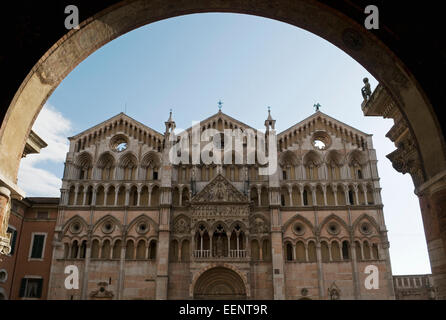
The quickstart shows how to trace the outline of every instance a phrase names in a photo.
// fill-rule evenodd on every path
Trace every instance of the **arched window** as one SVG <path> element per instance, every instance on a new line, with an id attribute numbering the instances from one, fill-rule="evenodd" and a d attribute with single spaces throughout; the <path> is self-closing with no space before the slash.
<path id="1" fill-rule="evenodd" d="M 136 252 L 136 259 L 143 260 L 141 259 L 145 259 L 146 255 L 146 248 L 145 241 L 141 239 L 141 240 L 138 241 Z"/>
<path id="2" fill-rule="evenodd" d="M 155 240 L 153 240 L 150 242 L 149 249 L 149 258 L 150 260 L 154 260 L 156 259 L 157 243 Z"/>
<path id="3" fill-rule="evenodd" d="M 281 205 L 284 206 L 286 205 L 285 197 L 282 193 L 281 195 Z"/>
<path id="4" fill-rule="evenodd" d="M 86 258 L 86 254 L 87 242 L 86 240 L 83 240 L 80 248 L 80 257 L 81 259 L 85 259 Z"/>
<path id="5" fill-rule="evenodd" d="M 359 241 L 355 241 L 355 249 L 357 261 L 359 261 L 363 260 L 362 254 L 361 245 Z"/>
<path id="6" fill-rule="evenodd" d="M 103 243 L 101 253 L 101 259 L 109 259 L 110 257 L 110 253 L 111 249 L 110 242 L 107 238 Z"/>
<path id="7" fill-rule="evenodd" d="M 99 241 L 96 239 L 95 238 L 92 242 L 91 253 L 91 258 L 95 259 L 99 258 Z"/>
<path id="8" fill-rule="evenodd" d="M 315 244 L 312 240 L 308 245 L 308 254 L 309 262 L 317 262 L 317 259 L 316 248 Z"/>
<path id="9" fill-rule="evenodd" d="M 349 190 L 348 193 L 349 201 L 350 205 L 354 205 L 354 195 L 352 190 Z"/>
<path id="10" fill-rule="evenodd" d="M 299 262 L 305 262 L 306 260 L 306 256 L 305 247 L 303 242 L 299 241 L 296 245 L 296 260 Z"/>
<path id="11" fill-rule="evenodd" d="M 371 259 L 370 248 L 369 244 L 366 240 L 363 244 L 364 259 L 366 260 L 370 260 Z"/>
<path id="12" fill-rule="evenodd" d="M 115 259 L 120 259 L 121 257 L 121 240 L 116 240 L 113 247 L 113 251 L 112 258 Z"/>
<path id="13" fill-rule="evenodd" d="M 304 206 L 308 206 L 308 195 L 307 190 L 304 190 L 303 193 L 303 204 Z"/>
<path id="14" fill-rule="evenodd" d="M 343 241 L 342 244 L 342 254 L 343 260 L 349 260 L 350 258 L 349 249 L 349 245 L 348 241 Z"/>
<path id="15" fill-rule="evenodd" d="M 332 260 L 335 261 L 340 261 L 341 259 L 341 255 L 340 248 L 338 242 L 335 241 L 331 243 L 331 252 Z"/>
<path id="16" fill-rule="evenodd" d="M 133 260 L 134 258 L 134 244 L 132 240 L 128 240 L 127 242 L 126 249 L 126 257 L 125 255 L 126 260 Z"/>
<path id="17" fill-rule="evenodd" d="M 293 259 L 293 248 L 291 244 L 292 243 L 287 243 L 286 246 L 286 253 L 287 261 L 292 261 Z"/>
<path id="18" fill-rule="evenodd" d="M 373 259 L 375 260 L 379 260 L 379 253 L 378 246 L 375 242 L 372 246 Z"/>
<path id="19" fill-rule="evenodd" d="M 322 243 L 321 241 L 321 248 L 322 262 L 326 263 L 330 261 L 329 252 L 329 248 L 327 242 L 323 241 Z"/>
<path id="20" fill-rule="evenodd" d="M 76 240 L 74 240 L 72 245 L 71 252 L 71 259 L 76 259 L 78 258 L 78 254 L 79 250 L 78 241 Z"/>

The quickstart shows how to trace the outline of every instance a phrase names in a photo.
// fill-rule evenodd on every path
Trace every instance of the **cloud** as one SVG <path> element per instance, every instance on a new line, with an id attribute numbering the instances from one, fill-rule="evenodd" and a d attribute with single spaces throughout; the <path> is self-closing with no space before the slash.
<path id="1" fill-rule="evenodd" d="M 21 161 L 18 177 L 18 185 L 25 191 L 27 196 L 52 196 L 56 197 L 60 196 L 61 177 L 55 174 L 56 165 L 63 162 L 69 149 L 69 144 L 67 138 L 72 128 L 71 122 L 67 119 L 54 107 L 47 103 L 42 109 L 33 126 L 33 131 L 37 133 L 48 145 L 46 148 L 42 149 L 40 154 L 33 154 L 29 155 Z M 45 166 L 54 170 L 49 170 L 41 166 Z"/>

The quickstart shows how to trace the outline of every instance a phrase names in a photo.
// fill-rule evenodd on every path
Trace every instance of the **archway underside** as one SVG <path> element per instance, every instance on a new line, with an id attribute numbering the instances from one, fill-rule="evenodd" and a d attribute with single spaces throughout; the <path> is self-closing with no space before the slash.
<path id="1" fill-rule="evenodd" d="M 206 271 L 197 279 L 194 289 L 194 299 L 203 300 L 237 300 L 246 299 L 246 290 L 243 281 L 235 271 L 222 267 L 217 267 Z"/>

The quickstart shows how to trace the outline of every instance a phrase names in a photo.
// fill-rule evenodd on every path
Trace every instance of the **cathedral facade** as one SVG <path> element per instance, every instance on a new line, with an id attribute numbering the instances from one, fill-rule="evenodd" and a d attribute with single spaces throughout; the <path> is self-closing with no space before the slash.
<path id="1" fill-rule="evenodd" d="M 71 138 L 66 161 L 54 235 L 47 299 L 395 299 L 380 189 L 376 155 L 371 136 L 347 125 L 319 111 L 283 132 L 275 134 L 275 122 L 270 114 L 265 122 L 265 140 L 253 138 L 254 146 L 261 146 L 265 154 L 251 151 L 248 132 L 258 131 L 220 111 L 181 133 L 176 133 L 172 113 L 166 123 L 166 131 L 162 134 L 122 113 Z M 79 273 L 79 287 L 67 289 L 65 284 L 67 266 L 76 266 Z M 241 132 L 240 146 L 232 151 L 233 140 L 226 132 Z M 190 153 L 178 146 L 189 146 Z M 274 162 L 273 171 L 265 168 Z M 224 159 L 229 161 L 211 161 L 207 159 Z"/>

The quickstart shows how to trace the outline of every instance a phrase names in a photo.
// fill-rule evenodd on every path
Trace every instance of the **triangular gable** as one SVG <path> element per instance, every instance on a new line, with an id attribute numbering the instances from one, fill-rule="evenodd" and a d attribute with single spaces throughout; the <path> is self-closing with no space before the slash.
<path id="1" fill-rule="evenodd" d="M 114 122 L 120 120 L 126 120 L 131 123 L 132 123 L 136 126 L 150 133 L 160 139 L 164 139 L 164 135 L 134 119 L 122 112 L 118 114 L 92 127 L 81 132 L 74 136 L 67 138 L 70 140 L 77 139 L 83 136 L 93 132 L 97 131 L 103 127 L 105 127 Z"/>
<path id="2" fill-rule="evenodd" d="M 243 202 L 248 203 L 249 201 L 247 197 L 242 193 L 229 181 L 225 177 L 220 174 L 218 174 L 215 178 L 208 183 L 204 188 L 191 199 L 191 204 L 202 203 L 229 203 L 236 202 L 238 203 Z"/>
<path id="3" fill-rule="evenodd" d="M 257 130 L 253 128 L 252 127 L 236 119 L 220 111 L 216 113 L 205 119 L 200 121 L 200 125 L 202 126 L 214 120 L 217 122 L 220 117 L 222 120 L 226 120 L 237 125 L 239 129 L 241 127 L 245 129 L 251 129 L 255 131 Z M 192 129 L 192 127 L 190 127 L 185 130 L 186 132 L 190 132 Z"/>
<path id="4" fill-rule="evenodd" d="M 287 129 L 278 134 L 278 138 L 280 139 L 281 137 L 286 135 L 295 130 L 311 122 L 319 117 L 320 117 L 340 126 L 341 126 L 359 135 L 366 137 L 371 135 L 355 128 L 340 121 L 320 111 L 318 111 L 303 120 L 299 122 Z"/>

